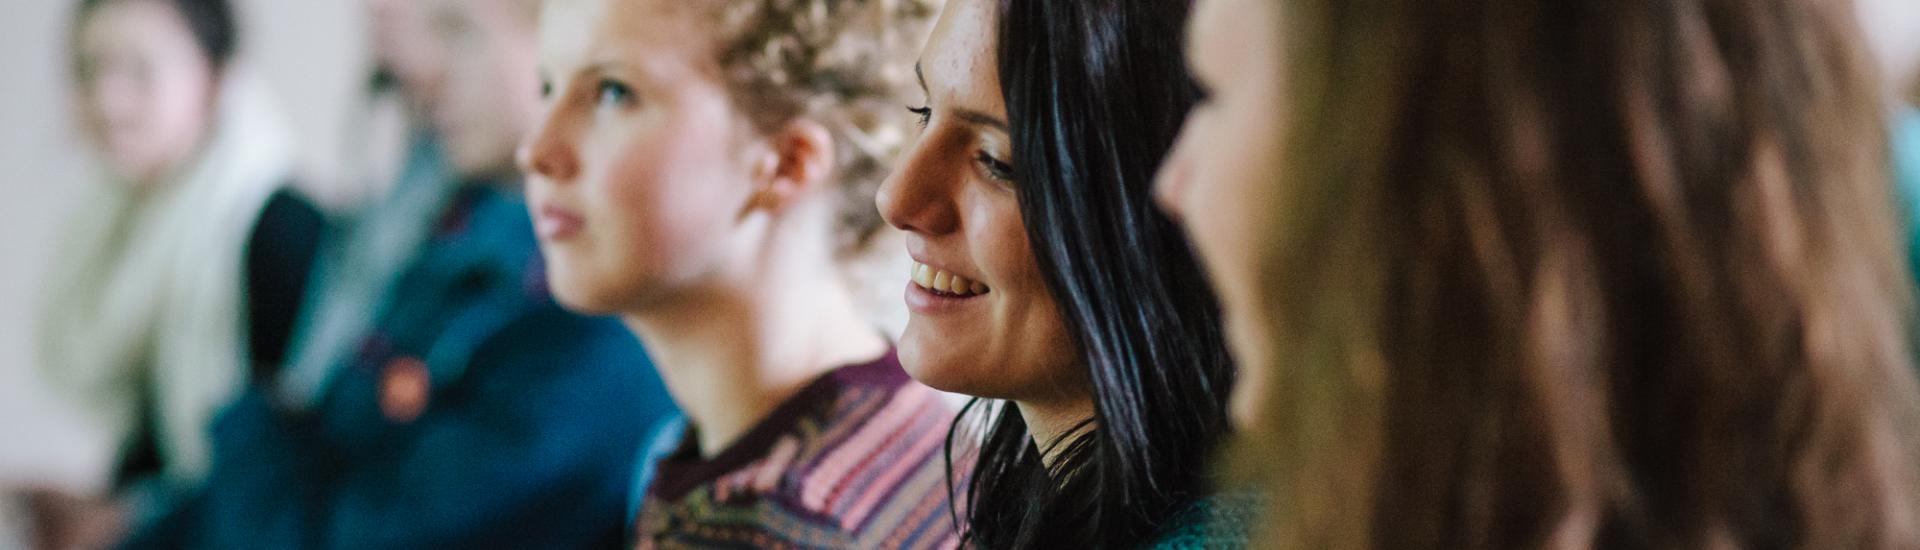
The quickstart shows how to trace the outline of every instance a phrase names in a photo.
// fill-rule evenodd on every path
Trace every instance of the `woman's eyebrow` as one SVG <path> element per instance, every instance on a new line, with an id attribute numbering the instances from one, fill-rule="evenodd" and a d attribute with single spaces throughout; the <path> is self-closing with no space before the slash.
<path id="1" fill-rule="evenodd" d="M 964 121 L 977 125 L 989 126 L 997 129 L 1003 132 L 1009 132 L 1008 124 L 1003 120 L 988 114 L 972 110 L 964 109 L 956 109 L 955 116 Z"/>
<path id="2" fill-rule="evenodd" d="M 604 61 L 604 60 L 588 64 L 577 70 L 575 74 L 580 76 L 595 75 L 602 75 L 608 73 L 615 64 L 613 61 Z"/>
<path id="3" fill-rule="evenodd" d="M 1008 124 L 1000 118 L 975 110 L 959 108 L 955 110 L 955 116 L 971 124 L 992 127 L 1004 132 L 1008 132 Z M 918 82 L 923 92 L 930 96 L 930 89 L 927 83 L 921 63 L 915 62 L 914 71 Z"/>

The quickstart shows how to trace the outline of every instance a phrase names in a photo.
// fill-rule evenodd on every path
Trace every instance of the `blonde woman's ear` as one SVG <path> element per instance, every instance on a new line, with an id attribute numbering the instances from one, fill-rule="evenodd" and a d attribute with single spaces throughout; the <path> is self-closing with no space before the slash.
<path id="1" fill-rule="evenodd" d="M 769 149 L 756 163 L 754 171 L 756 181 L 760 182 L 754 201 L 758 207 L 770 210 L 783 209 L 818 188 L 829 185 L 834 171 L 836 148 L 832 133 L 824 125 L 811 120 L 799 119 L 784 126 L 769 137 L 767 142 Z"/>

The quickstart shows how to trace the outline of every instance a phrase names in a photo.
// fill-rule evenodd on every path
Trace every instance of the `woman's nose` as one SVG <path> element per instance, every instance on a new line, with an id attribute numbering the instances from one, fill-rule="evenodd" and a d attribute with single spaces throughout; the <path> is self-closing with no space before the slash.
<path id="1" fill-rule="evenodd" d="M 928 235 L 952 232 L 958 225 L 957 209 L 954 205 L 954 196 L 963 172 L 962 166 L 944 166 L 939 162 L 937 152 L 917 144 L 904 153 L 900 166 L 880 187 L 876 196 L 876 205 L 884 220 L 890 225 L 900 230 Z"/>
<path id="2" fill-rule="evenodd" d="M 549 109 L 516 151 L 516 164 L 525 172 L 557 183 L 570 181 L 578 176 L 579 166 L 575 151 L 562 134 L 562 125 L 556 110 Z"/>
<path id="3" fill-rule="evenodd" d="M 1191 178 L 1191 165 L 1185 153 L 1187 139 L 1183 136 L 1182 140 L 1177 144 L 1175 150 L 1164 163 L 1156 176 L 1153 191 L 1153 197 L 1160 210 L 1176 221 L 1183 221 L 1184 213 L 1183 199 Z"/>

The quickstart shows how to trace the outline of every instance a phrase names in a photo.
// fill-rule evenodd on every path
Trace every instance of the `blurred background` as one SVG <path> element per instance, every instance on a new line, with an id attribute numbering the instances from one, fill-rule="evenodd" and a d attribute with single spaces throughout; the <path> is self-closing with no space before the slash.
<path id="1" fill-rule="evenodd" d="M 112 460 L 112 443 L 90 432 L 78 414 L 47 395 L 31 366 L 31 340 L 47 265 L 63 219 L 78 207 L 80 183 L 96 177 L 67 103 L 69 25 L 75 3 L 55 0 L 0 0 L 0 74 L 7 75 L 0 95 L 0 163 L 11 172 L 0 181 L 0 271 L 0 487 L 39 482 L 82 486 L 99 481 L 86 478 Z M 323 204 L 342 205 L 366 190 L 345 183 L 349 123 L 360 104 L 369 67 L 365 7 L 363 2 L 331 0 L 235 0 L 241 23 L 240 62 L 264 80 L 278 99 L 295 135 L 301 187 Z M 0 548 L 23 547 L 19 511 L 0 509 Z"/>

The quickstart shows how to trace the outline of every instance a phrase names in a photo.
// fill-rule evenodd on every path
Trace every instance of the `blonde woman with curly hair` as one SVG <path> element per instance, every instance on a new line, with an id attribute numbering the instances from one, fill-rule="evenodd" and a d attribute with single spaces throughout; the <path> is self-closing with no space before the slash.
<path id="1" fill-rule="evenodd" d="M 952 411 L 936 392 L 912 382 L 902 370 L 887 337 L 860 307 L 845 277 L 846 258 L 858 255 L 881 226 L 869 197 L 911 123 L 901 92 L 912 89 L 910 56 L 938 6 L 928 1 L 836 0 L 789 1 L 549 0 L 541 12 L 539 68 L 547 105 L 542 121 L 522 146 L 519 156 L 551 286 L 561 302 L 576 311 L 619 315 L 649 347 L 655 364 L 685 416 L 659 428 L 638 469 L 633 532 L 639 547 L 734 546 L 775 547 L 945 548 L 957 545 L 941 448 Z"/>

